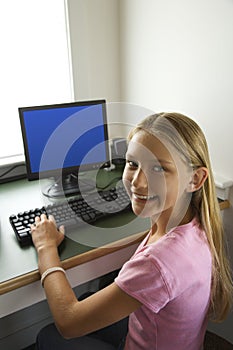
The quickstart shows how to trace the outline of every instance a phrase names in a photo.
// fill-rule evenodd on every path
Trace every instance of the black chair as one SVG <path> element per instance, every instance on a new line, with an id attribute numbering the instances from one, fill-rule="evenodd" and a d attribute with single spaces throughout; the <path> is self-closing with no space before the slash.
<path id="1" fill-rule="evenodd" d="M 228 341 L 220 336 L 216 334 L 209 331 L 206 331 L 204 342 L 204 346 L 203 350 L 233 350 L 233 344 Z"/>

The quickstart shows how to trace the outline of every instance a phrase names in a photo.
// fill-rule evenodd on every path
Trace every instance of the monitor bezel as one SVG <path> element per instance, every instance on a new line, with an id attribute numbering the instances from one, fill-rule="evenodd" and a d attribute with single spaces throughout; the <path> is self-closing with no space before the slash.
<path id="1" fill-rule="evenodd" d="M 20 107 L 18 109 L 20 121 L 24 150 L 27 175 L 28 181 L 36 180 L 53 177 L 55 178 L 61 176 L 59 175 L 65 176 L 74 173 L 78 173 L 80 169 L 80 165 L 63 168 L 53 169 L 53 170 L 33 172 L 31 166 L 31 162 L 28 145 L 27 138 L 27 134 L 24 121 L 24 112 L 28 111 L 37 110 L 60 108 L 74 107 L 83 106 L 87 106 L 87 108 L 92 106 L 101 104 L 102 106 L 103 123 L 104 129 L 105 146 L 106 158 L 106 162 L 99 162 L 87 164 L 81 164 L 81 171 L 89 171 L 98 169 L 104 166 L 108 167 L 107 166 L 110 160 L 109 140 L 108 135 L 108 129 L 106 107 L 106 99 L 101 99 L 99 100 L 90 100 L 80 101 L 61 103 L 41 105 L 34 106 Z"/>

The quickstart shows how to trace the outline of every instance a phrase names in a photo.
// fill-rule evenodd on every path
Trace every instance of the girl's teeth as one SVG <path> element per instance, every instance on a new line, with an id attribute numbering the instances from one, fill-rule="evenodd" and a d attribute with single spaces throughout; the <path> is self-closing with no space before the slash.
<path id="1" fill-rule="evenodd" d="M 149 200 L 154 198 L 157 196 L 152 196 L 138 195 L 135 194 L 136 197 L 140 199 L 147 200 Z"/>

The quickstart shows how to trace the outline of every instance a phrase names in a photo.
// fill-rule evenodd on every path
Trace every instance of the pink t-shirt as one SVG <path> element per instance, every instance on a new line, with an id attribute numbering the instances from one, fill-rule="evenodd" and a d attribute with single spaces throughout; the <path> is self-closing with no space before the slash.
<path id="1" fill-rule="evenodd" d="M 211 275 L 211 255 L 205 233 L 200 228 L 195 218 L 190 223 L 178 227 L 170 231 L 155 243 L 147 245 L 148 235 L 140 245 L 133 256 L 123 267 L 115 281 L 119 287 L 127 293 L 141 302 L 142 306 L 129 316 L 129 331 L 127 337 L 125 349 L 130 350 L 201 350 L 207 323 L 207 315 L 210 297 Z"/>

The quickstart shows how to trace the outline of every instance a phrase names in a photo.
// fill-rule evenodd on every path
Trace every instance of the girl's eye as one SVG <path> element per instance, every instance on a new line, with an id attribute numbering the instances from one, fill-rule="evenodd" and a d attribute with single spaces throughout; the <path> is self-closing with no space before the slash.
<path id="1" fill-rule="evenodd" d="M 138 164 L 136 162 L 128 160 L 127 163 L 129 167 L 133 168 L 137 168 L 138 166 Z"/>
<path id="2" fill-rule="evenodd" d="M 153 167 L 153 171 L 158 172 L 163 172 L 166 170 L 162 167 L 163 166 L 157 165 Z"/>

